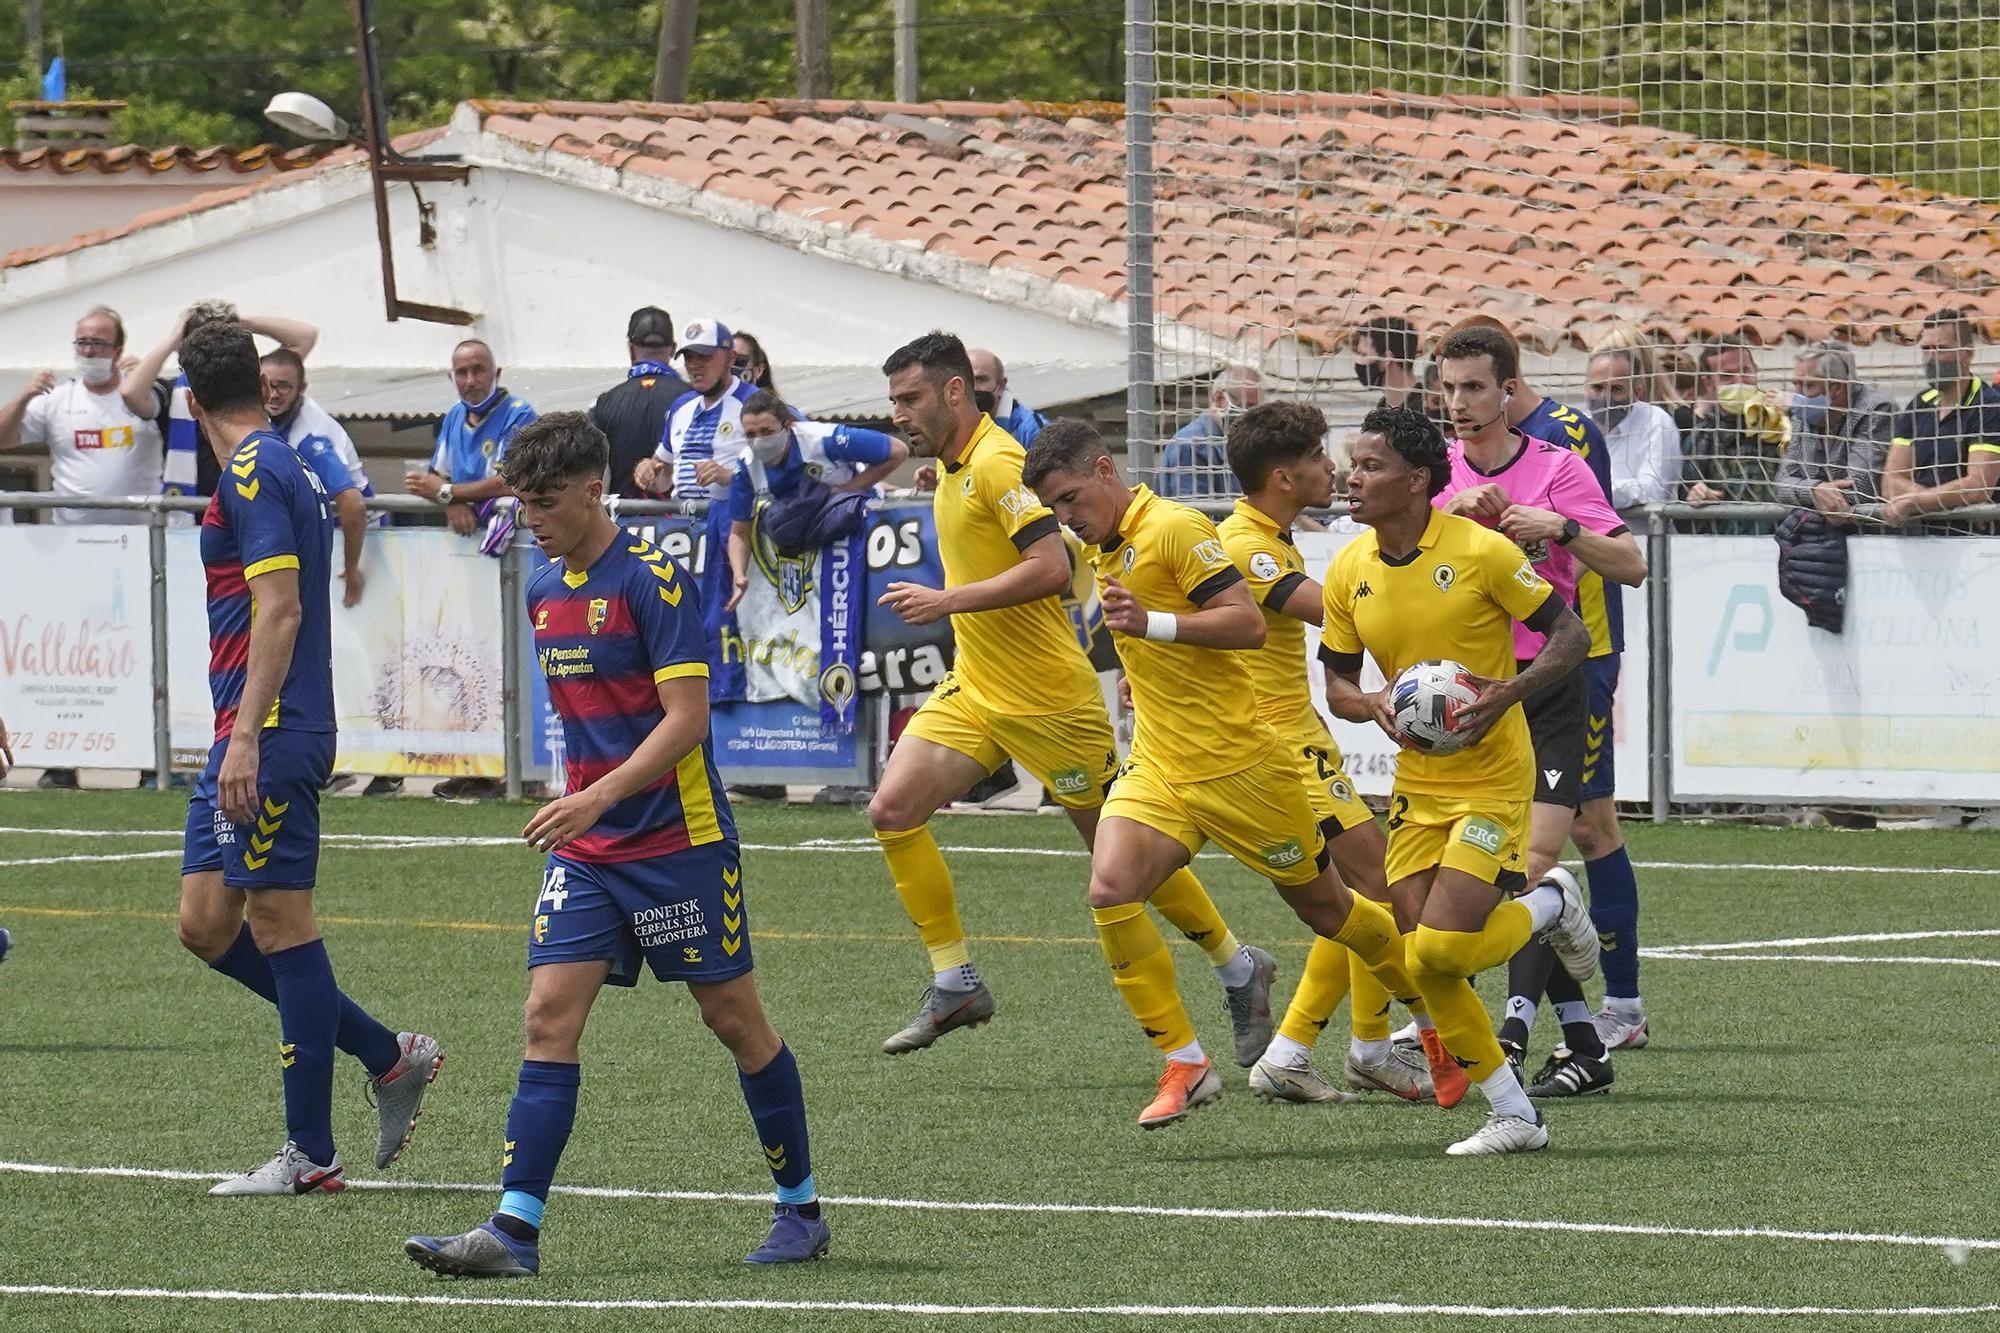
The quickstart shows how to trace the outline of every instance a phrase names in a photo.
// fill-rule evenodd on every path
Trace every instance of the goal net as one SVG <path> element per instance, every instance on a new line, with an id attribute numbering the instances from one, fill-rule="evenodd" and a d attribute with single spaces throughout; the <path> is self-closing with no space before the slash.
<path id="1" fill-rule="evenodd" d="M 1735 432 L 1706 441 L 1675 496 L 1706 468 L 1727 498 L 1768 501 L 1790 432 L 1794 367 L 1809 344 L 1833 341 L 1852 348 L 1856 379 L 1902 404 L 1927 383 L 1918 343 L 1926 315 L 1961 310 L 1978 344 L 1999 331 L 2000 57 L 2000 0 L 1827 0 L 1784 6 L 1746 0 L 1667 5 L 1651 0 L 1132 0 L 1128 102 L 1151 103 L 1149 170 L 1136 171 L 1130 212 L 1136 275 L 1151 260 L 1155 346 L 1133 413 L 1135 461 L 1181 495 L 1226 493 L 1220 448 L 1202 449 L 1246 391 L 1305 395 L 1328 410 L 1337 445 L 1384 390 L 1357 380 L 1354 352 L 1408 352 L 1419 379 L 1436 337 L 1461 318 L 1482 312 L 1505 322 L 1523 346 L 1525 374 L 1544 395 L 1584 408 L 1591 355 L 1605 346 L 1631 350 L 1632 392 L 1686 421 L 1696 400 L 1737 378 Z M 1699 354 L 1738 343 L 1727 373 L 1698 385 Z M 1993 356 L 1980 346 L 1973 370 L 1991 379 Z"/>

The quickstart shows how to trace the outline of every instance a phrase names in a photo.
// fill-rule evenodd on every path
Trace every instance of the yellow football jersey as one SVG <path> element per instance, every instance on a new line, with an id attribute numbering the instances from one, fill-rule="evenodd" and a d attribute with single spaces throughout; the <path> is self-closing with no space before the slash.
<path id="1" fill-rule="evenodd" d="M 1414 555 L 1398 564 L 1381 555 L 1376 533 L 1369 529 L 1335 555 L 1325 583 L 1322 656 L 1370 654 L 1389 681 L 1416 661 L 1453 659 L 1480 676 L 1501 680 L 1517 674 L 1511 621 L 1527 621 L 1554 595 L 1514 543 L 1468 518 L 1433 511 Z M 1450 755 L 1425 755 L 1412 750 L 1400 751 L 1395 786 L 1400 791 L 1454 794 L 1481 792 L 1499 801 L 1531 799 L 1534 781 L 1534 755 L 1523 710 L 1512 707 L 1478 744 Z"/>
<path id="2" fill-rule="evenodd" d="M 1258 713 L 1283 735 L 1300 726 L 1319 723 L 1308 684 L 1305 624 L 1279 610 L 1307 578 L 1303 562 L 1289 530 L 1280 530 L 1275 521 L 1244 499 L 1237 499 L 1233 512 L 1218 525 L 1218 534 L 1230 559 L 1245 578 L 1264 615 L 1267 630 L 1264 648 L 1248 655 L 1247 665 L 1255 687 Z"/>
<path id="3" fill-rule="evenodd" d="M 1076 629 L 1057 596 L 1048 596 L 1026 604 L 950 616 L 955 642 L 954 679 L 975 702 L 996 712 L 1014 716 L 1043 716 L 1070 710 L 1084 702 L 1101 699 L 1097 680 L 1078 641 Z M 989 417 L 982 418 L 979 428 L 955 460 L 943 466 L 934 501 L 935 524 L 947 588 L 996 577 L 1020 563 L 1022 550 L 1043 536 L 1061 531 L 1055 517 L 1022 483 L 1024 448 Z"/>
<path id="4" fill-rule="evenodd" d="M 1133 753 L 1146 759 L 1171 781 L 1194 782 L 1238 773 L 1260 762 L 1277 737 L 1257 714 L 1247 652 L 1113 635 L 1131 685 L 1137 720 Z M 1113 540 L 1091 554 L 1101 589 L 1106 578 L 1115 576 L 1147 610 L 1187 615 L 1243 578 L 1227 555 L 1211 521 L 1195 509 L 1156 496 L 1148 487 L 1139 486 Z"/>

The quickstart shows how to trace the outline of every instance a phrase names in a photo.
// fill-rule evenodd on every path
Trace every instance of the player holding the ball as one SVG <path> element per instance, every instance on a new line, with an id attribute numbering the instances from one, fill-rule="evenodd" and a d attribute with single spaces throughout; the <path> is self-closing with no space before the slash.
<path id="1" fill-rule="evenodd" d="M 1349 488 L 1353 518 L 1371 529 L 1338 552 L 1326 579 L 1322 645 L 1329 708 L 1344 721 L 1375 723 L 1404 746 L 1390 803 L 1385 872 L 1398 926 L 1408 937 L 1408 967 L 1446 1045 L 1487 1099 L 1492 1113 L 1477 1133 L 1447 1148 L 1450 1155 L 1487 1155 L 1546 1147 L 1548 1132 L 1496 1041 L 1490 1020 L 1467 978 L 1507 960 L 1535 933 L 1544 932 L 1566 966 L 1586 976 L 1596 963 L 1597 939 L 1579 892 L 1544 884 L 1519 899 L 1506 898 L 1525 887 L 1530 804 L 1535 788 L 1534 756 L 1520 702 L 1576 668 L 1589 648 L 1588 630 L 1512 542 L 1469 519 L 1440 512 L 1431 503 L 1451 475 L 1445 440 L 1421 412 L 1402 408 L 1371 411 L 1356 442 Z M 1398 677 L 1414 664 L 1443 659 L 1465 665 L 1479 694 L 1455 716 L 1465 743 L 1450 753 L 1415 750 L 1398 731 L 1390 697 Z M 1538 655 L 1518 672 L 1512 632 L 1516 620 L 1547 637 Z M 1371 694 L 1359 684 L 1363 652 L 1371 654 L 1391 685 Z"/>

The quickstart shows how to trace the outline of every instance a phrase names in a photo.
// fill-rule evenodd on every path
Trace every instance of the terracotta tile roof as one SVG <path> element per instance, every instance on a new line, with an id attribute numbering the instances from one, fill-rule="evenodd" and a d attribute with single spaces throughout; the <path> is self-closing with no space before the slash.
<path id="1" fill-rule="evenodd" d="M 92 172 L 105 175 L 161 173 L 178 170 L 203 173 L 216 172 L 244 175 L 270 171 L 282 172 L 305 168 L 339 150 L 339 145 L 313 145 L 285 150 L 269 143 L 246 147 L 222 146 L 199 149 L 181 145 L 152 148 L 137 146 L 13 149 L 0 149 L 0 168 L 20 172 L 38 171 L 64 175 Z"/>
<path id="2" fill-rule="evenodd" d="M 306 164 L 259 172 L 246 169 L 242 174 L 255 177 L 250 183 L 220 188 L 176 204 L 139 214 L 113 227 L 84 233 L 52 243 L 0 253 L 0 270 L 18 267 L 80 250 L 148 228 L 242 200 L 258 192 L 283 187 L 318 172 L 363 163 L 361 150 L 335 146 L 329 151 L 314 150 L 317 159 Z M 446 131 L 440 127 L 403 136 L 393 142 L 398 151 L 409 153 L 442 137 Z"/>
<path id="3" fill-rule="evenodd" d="M 1912 321 L 1937 304 L 1958 304 L 2000 336 L 2000 292 L 1985 275 L 2000 266 L 2000 209 L 1632 122 L 1633 105 L 1606 98 L 1417 97 L 1378 93 L 1166 100 L 1156 121 L 1157 277 L 1161 314 L 1219 337 L 1290 338 L 1329 350 L 1376 309 L 1395 310 L 1431 332 L 1478 308 L 1500 315 L 1541 350 L 1587 346 L 1614 319 L 1693 335 L 1741 328 L 1765 343 L 1842 334 L 1858 342 L 1914 339 Z M 527 146 L 577 156 L 895 244 L 1043 277 L 1121 300 L 1125 294 L 1123 108 L 1114 104 L 770 102 L 698 105 L 470 102 L 484 130 Z"/>
<path id="4" fill-rule="evenodd" d="M 1378 93 L 1163 100 L 1156 121 L 1156 276 L 1161 316 L 1220 339 L 1291 340 L 1330 351 L 1377 310 L 1400 313 L 1433 333 L 1474 309 L 1497 314 L 1540 350 L 1586 347 L 1614 319 L 1685 336 L 1744 329 L 1764 343 L 1840 334 L 1860 343 L 1915 339 L 1914 321 L 1933 306 L 1955 303 L 2000 337 L 2000 208 L 1631 122 L 1632 104 L 1597 98 L 1417 97 Z M 1109 103 L 777 101 L 683 104 L 471 101 L 457 117 L 532 154 L 567 154 L 631 177 L 656 179 L 886 247 L 947 257 L 1121 301 L 1126 293 L 1123 107 Z M 289 170 L 61 244 L 0 255 L 3 270 L 300 180 Z M 341 149 L 302 174 L 359 160 Z M 446 133 L 437 129 L 401 142 L 406 150 Z"/>

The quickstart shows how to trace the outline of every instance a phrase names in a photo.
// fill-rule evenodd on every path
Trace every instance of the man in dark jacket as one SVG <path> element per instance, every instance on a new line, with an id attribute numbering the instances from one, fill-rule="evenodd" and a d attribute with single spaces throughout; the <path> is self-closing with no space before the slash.
<path id="1" fill-rule="evenodd" d="M 625 381 L 600 395 L 588 413 L 610 442 L 611 466 L 609 492 L 616 495 L 637 496 L 644 493 L 634 480 L 633 469 L 640 460 L 651 457 L 663 434 L 665 418 L 673 402 L 690 391 L 686 382 L 669 367 L 675 352 L 672 317 L 660 308 L 647 306 L 633 312 L 628 322 L 627 341 L 630 365 Z"/>

